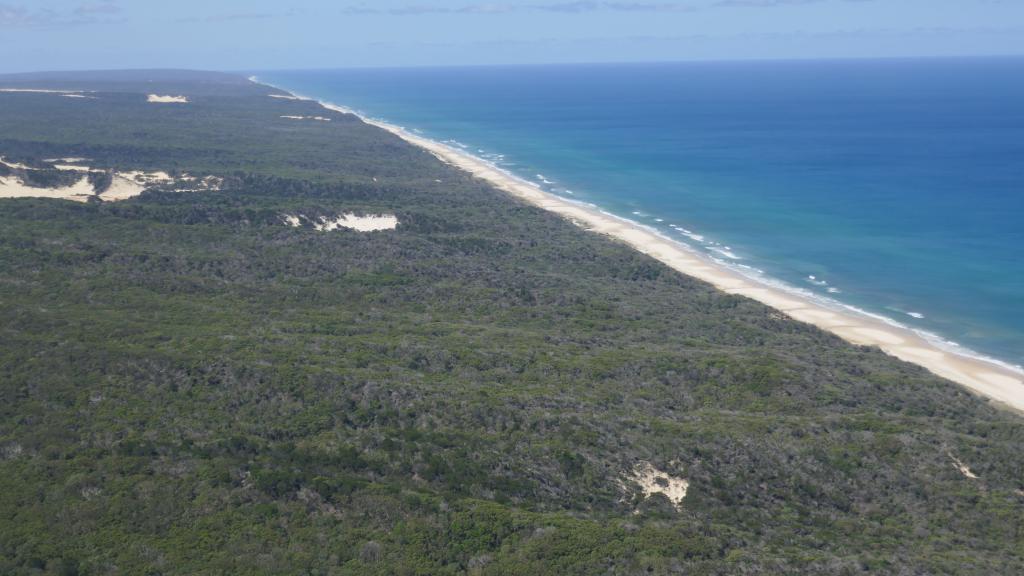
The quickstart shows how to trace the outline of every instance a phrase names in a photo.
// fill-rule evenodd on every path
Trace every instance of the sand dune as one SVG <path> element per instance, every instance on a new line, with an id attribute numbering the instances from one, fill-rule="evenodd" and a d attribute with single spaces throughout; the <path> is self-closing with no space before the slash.
<path id="1" fill-rule="evenodd" d="M 283 119 L 304 120 L 313 120 L 317 121 L 330 122 L 331 120 L 330 118 L 318 116 L 306 116 L 286 115 L 282 115 L 279 117 Z"/>
<path id="2" fill-rule="evenodd" d="M 72 185 L 63 187 L 47 188 L 32 187 L 25 185 L 21 179 L 11 176 L 6 177 L 0 177 L 0 198 L 25 198 L 29 197 L 62 199 L 85 202 L 95 194 L 93 188 L 86 175 Z"/>
<path id="3" fill-rule="evenodd" d="M 159 95 L 151 94 L 147 96 L 147 101 L 151 103 L 189 103 L 189 99 L 185 96 Z"/>
<path id="4" fill-rule="evenodd" d="M 108 201 L 121 201 L 138 196 L 149 187 L 159 185 L 165 186 L 175 184 L 175 192 L 198 192 L 219 190 L 223 182 L 221 178 L 210 176 L 198 178 L 186 174 L 176 178 L 164 171 L 146 172 L 140 171 L 112 172 L 77 164 L 86 160 L 82 158 L 61 158 L 48 160 L 54 169 L 82 174 L 82 178 L 73 185 L 53 188 L 43 188 L 26 185 L 21 177 L 13 175 L 0 179 L 0 198 L 32 197 L 65 199 L 84 202 L 93 197 Z M 100 194 L 96 194 L 92 184 L 88 182 L 88 174 L 110 173 L 111 185 Z M 12 169 L 27 171 L 40 170 L 22 164 L 9 162 L 0 156 L 0 163 Z"/>
<path id="5" fill-rule="evenodd" d="M 309 218 L 304 215 L 281 214 L 283 221 L 291 227 L 300 227 L 303 221 L 309 221 L 318 232 L 331 231 L 341 228 L 345 228 L 362 232 L 370 232 L 395 229 L 399 222 L 396 216 L 388 214 L 358 216 L 352 213 L 346 213 L 334 218 L 321 217 L 315 220 Z"/>
<path id="6" fill-rule="evenodd" d="M 638 485 L 641 489 L 641 493 L 645 499 L 658 494 L 665 496 L 677 509 L 681 509 L 689 488 L 689 481 L 682 478 L 676 478 L 656 468 L 650 462 L 640 462 L 634 468 L 631 474 L 626 477 L 626 481 Z M 620 486 L 626 493 L 630 491 L 627 483 L 620 481 Z"/>
<path id="7" fill-rule="evenodd" d="M 86 91 L 80 90 L 64 90 L 42 89 L 16 88 L 0 88 L 0 93 L 26 93 L 49 94 L 56 94 L 65 95 L 86 93 Z"/>

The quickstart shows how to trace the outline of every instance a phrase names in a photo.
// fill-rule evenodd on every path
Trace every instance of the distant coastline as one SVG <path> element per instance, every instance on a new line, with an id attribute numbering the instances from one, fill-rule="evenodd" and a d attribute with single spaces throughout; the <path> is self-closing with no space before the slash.
<path id="1" fill-rule="evenodd" d="M 367 117 L 350 108 L 304 96 L 264 82 L 254 75 L 250 81 L 287 93 L 289 98 L 316 101 L 326 109 L 357 116 L 364 122 L 392 133 L 410 143 L 426 150 L 442 161 L 460 168 L 529 203 L 560 215 L 587 230 L 604 234 L 623 242 L 684 274 L 707 282 L 728 293 L 748 297 L 771 307 L 796 320 L 812 324 L 857 345 L 876 346 L 891 355 L 918 365 L 1017 411 L 1024 412 L 1024 369 L 948 342 L 939 336 L 909 327 L 895 320 L 799 289 L 769 277 L 751 274 L 713 259 L 651 227 L 602 210 L 596 206 L 546 192 L 535 184 L 470 153 L 445 143 L 436 141 L 388 122 Z"/>

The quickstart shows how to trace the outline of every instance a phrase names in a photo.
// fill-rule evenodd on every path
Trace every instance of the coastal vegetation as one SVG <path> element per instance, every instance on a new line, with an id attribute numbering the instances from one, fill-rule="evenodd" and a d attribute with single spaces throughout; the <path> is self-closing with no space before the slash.
<path id="1" fill-rule="evenodd" d="M 1024 420 L 914 366 L 789 319 L 754 301 L 717 291 L 642 254 L 512 198 L 357 119 L 229 75 L 138 72 L 0 77 L 0 87 L 91 91 L 87 100 L 48 93 L 0 93 L 0 155 L 13 163 L 43 167 L 50 158 L 79 157 L 104 170 L 210 174 L 224 179 L 218 192 L 173 192 L 157 187 L 124 202 L 0 198 L 0 574 L 1024 574 Z M 396 216 L 393 231 L 315 230 L 312 221 L 344 214 Z M 146 101 L 149 94 L 186 94 L 189 102 L 161 105 Z M 655 473 L 662 494 L 637 480 L 649 469 Z M 329 117 L 331 122 L 297 122 L 284 115 Z"/>

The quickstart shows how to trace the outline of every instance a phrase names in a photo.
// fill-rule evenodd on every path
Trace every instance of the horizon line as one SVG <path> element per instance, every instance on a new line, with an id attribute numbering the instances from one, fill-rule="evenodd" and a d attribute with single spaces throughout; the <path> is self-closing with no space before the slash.
<path id="1" fill-rule="evenodd" d="M 0 71 L 0 77 L 21 75 L 102 72 L 145 72 L 168 71 L 193 72 L 218 72 L 230 74 L 248 74 L 254 72 L 284 72 L 342 70 L 386 70 L 480 68 L 531 68 L 575 66 L 656 65 L 687 64 L 799 63 L 825 62 L 914 61 L 970 60 L 1005 60 L 1024 59 L 1024 54 L 979 54 L 973 55 L 879 56 L 786 57 L 714 58 L 650 60 L 620 60 L 520 63 L 468 64 L 424 64 L 358 65 L 276 68 L 195 68 L 175 66 L 165 67 L 88 68 L 46 69 L 12 72 Z"/>

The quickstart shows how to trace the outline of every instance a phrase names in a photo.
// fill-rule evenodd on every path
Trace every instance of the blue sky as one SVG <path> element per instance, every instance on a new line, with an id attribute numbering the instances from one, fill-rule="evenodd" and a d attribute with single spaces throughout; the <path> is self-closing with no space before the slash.
<path id="1" fill-rule="evenodd" d="M 0 72 L 71 69 L 177 67 L 234 70 L 289 68 L 691 60 L 706 59 L 960 56 L 967 55 L 1024 55 L 1024 0 L 362 0 L 0 0 Z"/>

